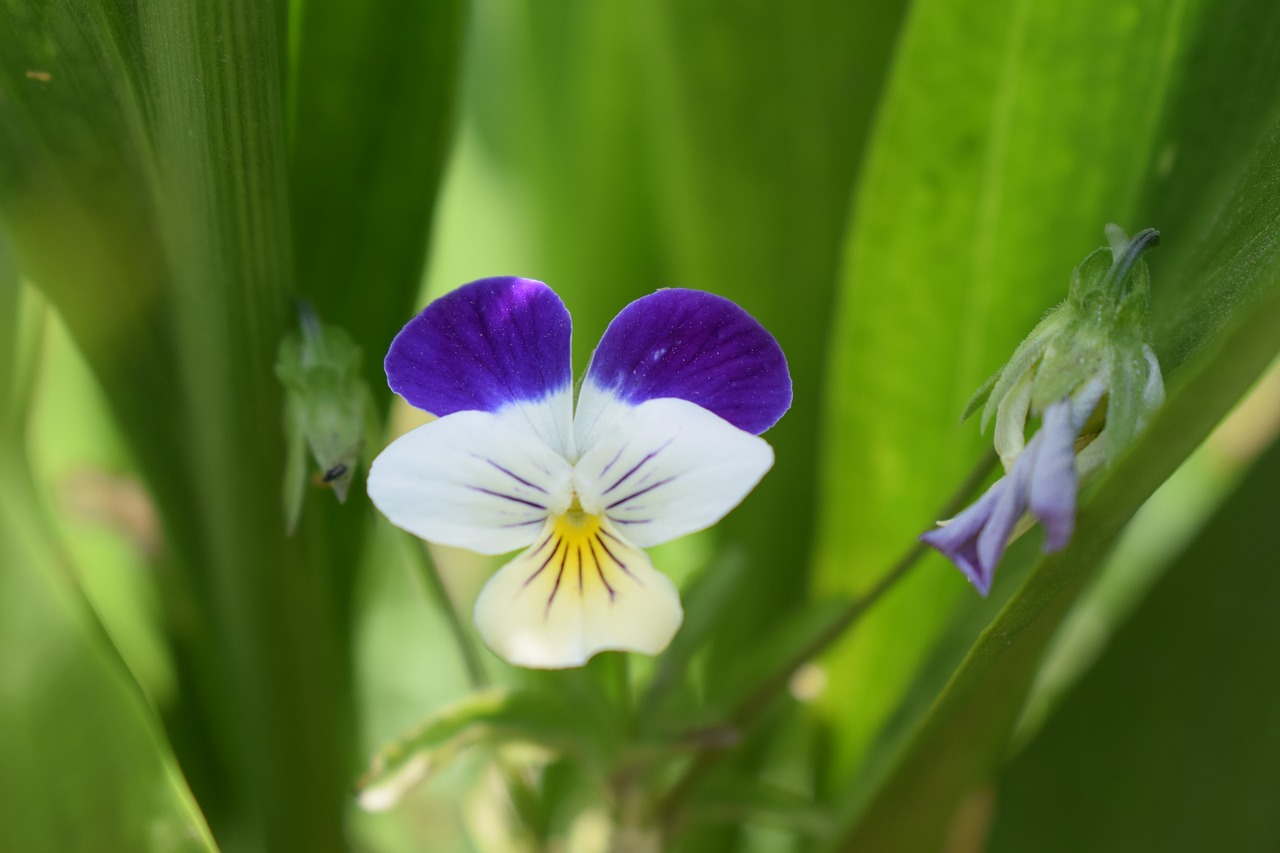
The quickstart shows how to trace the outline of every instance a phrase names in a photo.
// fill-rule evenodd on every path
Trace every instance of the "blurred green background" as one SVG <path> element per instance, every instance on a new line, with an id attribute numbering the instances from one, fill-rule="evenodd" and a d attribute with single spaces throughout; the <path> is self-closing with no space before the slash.
<path id="1" fill-rule="evenodd" d="M 755 0 L 332 2 L 0 0 L 0 849 L 41 850 L 1274 850 L 1280 842 L 1280 699 L 1275 590 L 1280 314 L 1280 6 L 1261 0 L 782 2 Z M 283 394 L 272 367 L 302 298 L 355 339 L 387 440 L 420 420 L 387 391 L 380 361 L 394 333 L 429 299 L 474 278 L 508 273 L 548 281 L 573 312 L 578 369 L 618 309 L 660 286 L 698 287 L 734 298 L 776 335 L 790 361 L 796 403 L 768 437 L 778 461 L 759 488 L 718 527 L 652 552 L 683 589 L 687 623 L 664 656 L 623 666 L 610 654 L 573 673 L 520 673 L 481 650 L 479 674 L 459 654 L 473 599 L 494 561 L 412 543 L 377 518 L 357 481 L 346 504 L 311 484 L 297 535 L 285 536 Z M 1163 231 L 1152 265 L 1154 341 L 1170 395 L 1162 415 L 1083 500 L 1072 548 L 1045 559 L 1036 531 L 1012 546 L 987 601 L 933 554 L 831 644 L 821 640 L 911 545 L 978 460 L 988 439 L 958 417 L 970 393 L 1065 294 L 1070 269 L 1103 241 L 1104 223 Z M 401 744 L 399 781 L 425 775 L 384 811 L 361 809 L 353 787 L 387 742 Z"/>

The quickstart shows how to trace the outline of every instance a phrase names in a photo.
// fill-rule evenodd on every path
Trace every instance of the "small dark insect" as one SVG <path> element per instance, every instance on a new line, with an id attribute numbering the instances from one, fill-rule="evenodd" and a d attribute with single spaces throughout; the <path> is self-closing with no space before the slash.
<path id="1" fill-rule="evenodd" d="M 323 482 L 329 483 L 347 474 L 349 470 L 348 466 L 344 463 L 340 462 L 328 469 L 323 476 Z"/>

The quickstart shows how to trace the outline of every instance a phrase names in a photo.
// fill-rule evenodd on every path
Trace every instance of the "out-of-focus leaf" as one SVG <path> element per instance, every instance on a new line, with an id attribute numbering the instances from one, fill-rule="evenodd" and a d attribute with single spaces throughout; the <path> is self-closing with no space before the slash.
<path id="1" fill-rule="evenodd" d="M 1167 254 L 1152 256 L 1154 346 L 1169 370 L 1170 400 L 1132 450 L 1084 501 L 1076 537 L 1068 551 L 1035 561 L 1035 541 L 1017 544 L 997 574 L 994 603 L 965 605 L 966 612 L 1007 603 L 980 636 L 923 720 L 918 712 L 899 723 L 904 740 L 885 745 L 877 771 L 861 778 L 853 810 L 861 817 L 846 843 L 865 849 L 932 850 L 940 844 L 959 800 L 994 771 L 1046 643 L 1086 579 L 1107 553 L 1126 521 L 1215 425 L 1277 354 L 1280 340 L 1280 103 L 1268 81 L 1280 72 L 1280 58 L 1269 39 L 1280 19 L 1280 8 L 1241 0 L 1206 16 L 1194 5 L 1167 19 L 1147 18 L 1152 27 L 1170 21 L 1163 44 L 1170 50 L 1166 84 L 1131 97 L 1131 102 L 1156 103 L 1159 122 L 1145 163 L 1134 164 L 1150 181 L 1132 207 L 1134 219 L 1163 228 Z M 1083 7 L 1058 8 L 1051 30 L 1061 30 Z M 1023 35 L 1027 45 L 1049 35 L 1033 28 Z M 1101 9 L 1086 22 L 1091 30 L 1108 15 Z M 1032 564 L 1028 581 L 1018 590 L 1017 579 Z M 950 654 L 954 660 L 965 646 L 962 640 Z M 1208 141 L 1221 135 L 1221 148 Z M 1184 170 L 1181 152 L 1190 151 Z"/>
<path id="2" fill-rule="evenodd" d="M 25 461 L 24 427 L 29 408 L 24 392 L 34 365 L 30 334 L 20 310 L 21 294 L 16 270 L 9 261 L 6 241 L 0 231 L 0 397 L 5 409 L 0 424 L 0 847 L 13 850 L 104 851 L 213 851 L 215 846 L 159 728 L 159 723 L 86 605 L 45 515 Z"/>
<path id="3" fill-rule="evenodd" d="M 27 407 L 23 399 L 25 380 L 32 372 L 19 367 L 26 349 L 20 344 L 22 293 L 21 283 L 11 249 L 3 231 L 0 229 L 0 341 L 0 404 L 0 442 L 6 442 L 21 434 Z"/>
<path id="4" fill-rule="evenodd" d="M 4 0 L 0 33 L 0 214 L 24 270 L 55 306 L 93 368 L 141 466 L 165 521 L 162 587 L 181 682 L 179 704 L 166 710 L 170 737 L 215 832 L 247 847 L 324 851 L 342 847 L 341 813 L 350 781 L 347 596 L 342 593 L 354 567 L 347 553 L 333 544 L 357 541 L 365 520 L 359 514 L 309 527 L 306 536 L 287 542 L 278 494 L 282 475 L 281 392 L 271 372 L 276 345 L 284 331 L 293 279 L 285 173 L 285 128 L 274 5 L 249 2 L 210 4 L 148 0 L 134 4 L 58 0 L 36 4 Z"/>
<path id="5" fill-rule="evenodd" d="M 674 285 L 711 290 L 737 300 L 775 334 L 787 356 L 794 385 L 794 407 L 767 436 L 779 461 L 752 496 L 717 530 L 721 540 L 741 547 L 747 563 L 726 608 L 735 618 L 719 620 L 707 663 L 711 694 L 732 691 L 720 678 L 762 637 L 761 625 L 774 625 L 806 597 L 815 511 L 815 477 L 822 464 L 815 459 L 829 342 L 829 314 L 835 288 L 848 203 L 904 3 L 835 3 L 813 0 L 782 4 L 676 1 L 632 6 L 638 49 L 648 58 L 642 79 L 643 115 L 652 145 L 653 214 L 664 279 L 649 286 Z"/>
<path id="6" fill-rule="evenodd" d="M 457 73 L 468 0 L 439 0 L 410 4 L 294 0 L 291 39 L 289 174 L 298 290 L 315 303 L 321 317 L 349 331 L 367 356 L 362 372 L 380 402 L 390 397 L 380 363 L 390 340 L 409 317 L 422 279 L 435 196 L 451 138 Z"/>
<path id="7" fill-rule="evenodd" d="M 696 807 L 690 809 L 687 819 L 692 823 L 727 823 L 741 826 L 746 820 L 757 825 L 771 826 L 797 836 L 825 837 L 833 831 L 834 823 L 830 815 L 811 799 L 774 786 L 747 783 L 741 779 L 731 784 L 718 786 L 701 798 Z"/>
<path id="8" fill-rule="evenodd" d="M 1088 251 L 1102 244 L 1104 223 L 1165 228 L 1166 213 L 1137 207 L 1145 179 L 1154 170 L 1162 105 L 1179 79 L 1199 4 L 1127 4 L 1003 1 L 976 14 L 967 4 L 943 0 L 916 3 L 899 47 L 854 207 L 834 336 L 825 439 L 821 452 L 827 475 L 821 492 L 816 571 L 819 589 L 844 592 L 866 588 L 929 523 L 935 504 L 961 480 L 985 442 L 975 424 L 959 425 L 967 400 L 1047 310 L 1065 298 L 1070 271 Z M 836 767 L 854 767 L 895 704 L 958 595 L 970 593 L 960 574 L 933 556 L 890 597 L 826 661 L 836 674 L 825 707 L 840 724 Z M 1155 301 L 1167 298 L 1157 270 Z"/>
<path id="9" fill-rule="evenodd" d="M 26 472 L 9 452 L 0 464 L 0 686 L 0 845 L 6 849 L 75 851 L 128 850 L 172 853 L 216 849 L 152 712 L 73 585 L 71 571 L 54 545 L 32 488 L 22 488 Z"/>
<path id="10" fill-rule="evenodd" d="M 472 745 L 524 744 L 546 748 L 553 756 L 570 755 L 578 764 L 598 771 L 607 766 L 608 744 L 592 742 L 611 727 L 583 724 L 584 713 L 594 721 L 608 718 L 608 707 L 599 707 L 590 715 L 585 707 L 545 691 L 525 690 L 493 690 L 472 694 L 451 705 L 438 710 L 402 738 L 382 748 L 373 758 L 371 769 L 357 782 L 357 795 L 362 806 L 374 812 L 393 807 L 410 787 L 446 766 L 458 752 Z"/>
<path id="11" fill-rule="evenodd" d="M 1280 595 L 1280 530 L 1275 523 L 1275 509 L 1280 498 L 1280 445 L 1275 443 L 1189 549 L 1176 562 L 1112 642 L 1104 656 L 1067 697 L 1039 735 L 1002 774 L 990 849 L 994 851 L 1113 851 L 1147 849 L 1170 851 L 1271 851 L 1280 846 L 1280 823 L 1272 806 L 1280 797 L 1280 679 L 1274 675 L 1274 650 L 1280 647 L 1280 623 L 1275 614 Z"/>

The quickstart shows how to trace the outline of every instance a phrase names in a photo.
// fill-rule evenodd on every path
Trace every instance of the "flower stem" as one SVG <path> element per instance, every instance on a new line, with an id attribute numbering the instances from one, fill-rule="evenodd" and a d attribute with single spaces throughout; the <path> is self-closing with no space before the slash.
<path id="1" fill-rule="evenodd" d="M 489 679 L 484 667 L 475 641 L 456 609 L 435 563 L 428 554 L 426 544 L 404 533 L 401 538 L 405 543 L 411 559 L 426 588 L 429 595 L 436 607 L 444 617 L 467 674 L 468 682 L 474 690 L 489 686 Z"/>
<path id="2" fill-rule="evenodd" d="M 917 540 L 868 591 L 852 601 L 800 650 L 768 676 L 739 702 L 721 727 L 738 732 L 752 723 L 786 687 L 794 673 L 804 664 L 824 651 L 860 620 L 863 615 L 912 570 L 929 548 Z M 703 749 L 672 787 L 660 806 L 664 825 L 670 829 L 674 824 L 680 808 L 702 779 L 728 751 L 720 749 Z M 988 450 L 982 457 L 938 513 L 937 518 L 951 518 L 964 507 L 998 461 L 995 450 Z"/>

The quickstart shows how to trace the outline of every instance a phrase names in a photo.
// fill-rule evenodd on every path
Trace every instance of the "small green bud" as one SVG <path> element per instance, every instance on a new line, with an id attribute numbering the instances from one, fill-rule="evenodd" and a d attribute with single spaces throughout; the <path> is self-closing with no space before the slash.
<path id="1" fill-rule="evenodd" d="M 275 372 L 285 388 L 284 427 L 287 449 L 284 489 L 284 505 L 288 532 L 293 533 L 300 516 L 307 483 L 307 450 L 319 469 L 315 478 L 322 484 L 332 487 L 340 502 L 344 502 L 361 456 L 367 456 L 365 444 L 376 435 L 377 427 L 371 393 L 359 374 L 360 351 L 345 330 L 320 322 L 308 303 L 300 305 L 300 329 L 287 332 L 279 347 Z"/>
<path id="2" fill-rule="evenodd" d="M 1105 409 L 1106 452 L 1104 458 L 1113 458 L 1130 442 L 1151 411 L 1163 401 L 1163 385 L 1159 366 L 1149 345 L 1150 275 L 1142 255 L 1159 241 L 1159 232 L 1149 228 L 1130 238 L 1113 223 L 1105 228 L 1109 246 L 1092 251 L 1072 272 L 1067 300 L 1054 309 L 1018 347 L 1009 363 L 988 380 L 970 402 L 964 417 L 983 407 L 982 429 L 996 418 L 995 444 L 1007 471 L 1025 446 L 1025 426 L 1029 417 L 1041 417 L 1048 406 L 1060 400 L 1100 400 Z"/>
<path id="3" fill-rule="evenodd" d="M 921 535 L 920 540 L 950 559 L 985 597 L 991 587 L 994 572 L 1009 543 L 1038 519 L 1045 531 L 1043 550 L 1048 553 L 1067 547 L 1075 530 L 1077 490 L 1093 473 L 1118 456 L 1163 399 L 1162 371 L 1148 342 L 1149 274 L 1141 255 L 1158 241 L 1159 233 L 1149 228 L 1130 239 L 1114 224 L 1105 228 L 1109 245 L 1093 252 L 1072 272 L 1067 301 L 1055 308 L 1018 347 L 1010 361 L 981 387 L 966 407 L 965 418 L 983 405 L 982 427 L 995 417 L 994 445 L 1007 472 L 980 498 L 954 518 Z M 1025 436 L 1028 419 L 1040 418 L 1040 426 L 1029 442 Z"/>

